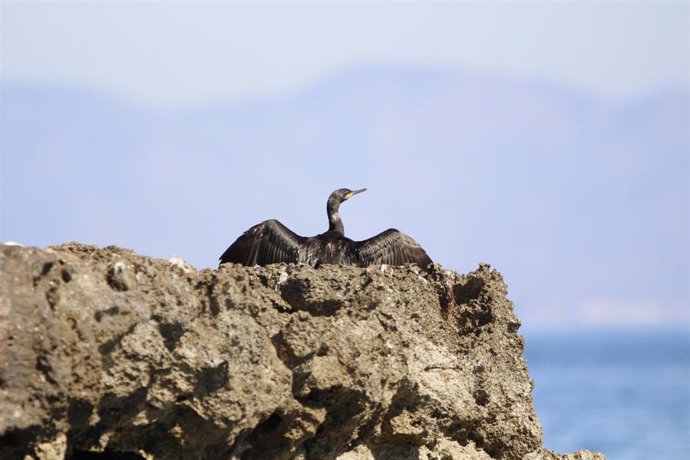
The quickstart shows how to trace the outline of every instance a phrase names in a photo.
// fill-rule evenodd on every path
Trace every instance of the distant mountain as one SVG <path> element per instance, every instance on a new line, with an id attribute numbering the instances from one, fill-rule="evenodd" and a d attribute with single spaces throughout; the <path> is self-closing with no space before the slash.
<path id="1" fill-rule="evenodd" d="M 465 272 L 484 260 L 497 266 L 505 275 L 522 317 L 549 323 L 688 321 L 689 155 L 690 94 L 681 91 L 659 92 L 638 100 L 611 101 L 569 87 L 463 72 L 368 68 L 333 76 L 307 90 L 285 97 L 175 112 L 161 112 L 134 106 L 118 98 L 85 89 L 2 84 L 2 238 L 40 246 L 69 240 L 129 246 L 142 253 L 163 257 L 177 254 L 199 267 L 215 266 L 215 259 L 243 230 L 262 220 L 275 217 L 301 234 L 315 234 L 325 229 L 325 198 L 337 187 L 368 187 L 370 191 L 348 202 L 342 210 L 348 235 L 360 240 L 394 225 L 423 244 L 433 259 L 447 267 Z"/>

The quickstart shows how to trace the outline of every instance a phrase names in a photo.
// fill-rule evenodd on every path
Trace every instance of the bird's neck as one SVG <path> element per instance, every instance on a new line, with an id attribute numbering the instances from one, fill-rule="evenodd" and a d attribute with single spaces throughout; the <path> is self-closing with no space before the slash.
<path id="1" fill-rule="evenodd" d="M 329 201 L 327 207 L 327 211 L 329 223 L 329 228 L 328 232 L 331 233 L 339 234 L 340 236 L 344 236 L 344 226 L 339 214 L 339 203 L 333 203 Z"/>

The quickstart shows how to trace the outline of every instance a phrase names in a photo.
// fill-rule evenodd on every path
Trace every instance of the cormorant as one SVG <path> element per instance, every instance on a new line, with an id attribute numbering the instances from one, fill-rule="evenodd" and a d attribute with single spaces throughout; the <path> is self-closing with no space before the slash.
<path id="1" fill-rule="evenodd" d="M 247 266 L 264 265 L 283 262 L 288 263 L 304 263 L 317 267 L 323 264 L 338 264 L 364 267 L 377 264 L 400 265 L 408 263 L 415 263 L 424 269 L 431 261 L 426 252 L 410 237 L 395 229 L 389 229 L 367 240 L 355 241 L 345 237 L 343 224 L 338 212 L 340 204 L 356 194 L 366 191 L 366 189 L 354 190 L 344 188 L 333 191 L 327 200 L 328 231 L 313 237 L 305 237 L 297 235 L 277 220 L 268 220 L 254 226 L 242 234 L 220 257 L 220 265 L 231 262 Z"/>

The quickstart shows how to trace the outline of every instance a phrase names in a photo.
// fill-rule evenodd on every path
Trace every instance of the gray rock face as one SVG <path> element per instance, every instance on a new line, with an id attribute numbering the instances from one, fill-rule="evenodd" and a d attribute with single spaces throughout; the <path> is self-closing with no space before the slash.
<path id="1" fill-rule="evenodd" d="M 523 356 L 523 343 L 501 275 L 485 265 L 465 276 L 435 268 L 427 273 L 415 267 L 360 267 L 276 265 L 262 268 L 224 266 L 219 270 L 197 271 L 185 264 L 143 257 L 117 247 L 100 248 L 74 243 L 42 250 L 0 245 L 0 458 L 62 458 L 351 459 L 600 459 L 604 456 L 583 451 L 563 457 L 542 448 L 541 427 L 533 409 L 530 380 Z"/>

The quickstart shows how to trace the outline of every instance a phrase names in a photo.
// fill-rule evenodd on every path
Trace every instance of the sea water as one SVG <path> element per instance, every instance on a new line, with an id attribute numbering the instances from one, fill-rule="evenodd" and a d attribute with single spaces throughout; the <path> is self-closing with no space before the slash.
<path id="1" fill-rule="evenodd" d="M 536 412 L 543 425 L 545 447 L 563 453 L 585 448 L 604 453 L 609 460 L 661 459 L 670 460 L 690 460 L 690 330 L 595 330 L 564 332 L 530 332 L 524 334 L 526 346 L 525 353 L 531 378 L 536 382 L 533 394 Z"/>

